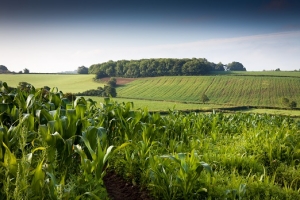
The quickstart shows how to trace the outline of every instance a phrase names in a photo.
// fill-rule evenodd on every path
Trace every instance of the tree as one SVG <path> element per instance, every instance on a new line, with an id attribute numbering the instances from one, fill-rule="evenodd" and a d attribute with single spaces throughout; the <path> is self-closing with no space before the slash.
<path id="1" fill-rule="evenodd" d="M 214 71 L 225 71 L 224 66 L 220 61 L 219 63 L 214 66 Z"/>
<path id="2" fill-rule="evenodd" d="M 228 64 L 227 66 L 227 70 L 234 71 L 246 71 L 246 69 L 241 63 L 237 62 L 234 61 L 234 62 Z"/>
<path id="3" fill-rule="evenodd" d="M 2 65 L 0 65 L 0 73 L 4 73 L 2 72 L 6 73 L 4 72 L 9 72 L 9 71 L 6 66 Z"/>
<path id="4" fill-rule="evenodd" d="M 71 102 L 75 101 L 76 97 L 77 96 L 73 93 L 66 93 L 62 96 L 65 98 L 66 98 Z"/>
<path id="5" fill-rule="evenodd" d="M 88 68 L 84 66 L 80 66 L 79 68 L 78 66 L 77 73 L 80 74 L 88 74 Z"/>
<path id="6" fill-rule="evenodd" d="M 105 85 L 104 88 L 104 96 L 109 97 L 107 96 L 116 97 L 117 95 L 116 89 L 110 86 Z"/>
<path id="7" fill-rule="evenodd" d="M 203 103 L 204 104 L 209 101 L 209 99 L 205 93 L 201 96 L 201 100 Z"/>
<path id="8" fill-rule="evenodd" d="M 289 106 L 292 110 L 293 109 L 297 107 L 297 103 L 295 101 L 291 101 L 293 102 L 290 102 Z"/>
<path id="9" fill-rule="evenodd" d="M 117 81 L 116 78 L 112 78 L 114 77 L 110 78 L 111 79 L 107 82 L 108 86 L 114 87 L 114 89 L 117 85 Z"/>
<path id="10" fill-rule="evenodd" d="M 29 74 L 29 72 L 30 74 L 29 69 L 25 68 L 24 70 L 23 68 L 23 73 L 25 74 Z"/>

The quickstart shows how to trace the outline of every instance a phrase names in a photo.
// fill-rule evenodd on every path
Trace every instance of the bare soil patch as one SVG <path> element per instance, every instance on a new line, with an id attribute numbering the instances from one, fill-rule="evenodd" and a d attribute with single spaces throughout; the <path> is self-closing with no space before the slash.
<path id="1" fill-rule="evenodd" d="M 107 172 L 103 179 L 104 180 L 104 184 L 109 195 L 112 200 L 152 200 L 148 194 L 147 190 L 141 188 L 125 180 L 114 172 L 112 171 L 107 171 Z"/>

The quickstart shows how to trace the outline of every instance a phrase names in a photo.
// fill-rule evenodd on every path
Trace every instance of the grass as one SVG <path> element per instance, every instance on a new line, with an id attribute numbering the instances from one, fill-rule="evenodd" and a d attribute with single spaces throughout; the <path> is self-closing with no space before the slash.
<path id="1" fill-rule="evenodd" d="M 279 115 L 296 116 L 300 116 L 300 111 L 298 110 L 286 110 L 270 109 L 249 109 L 245 111 L 243 111 L 241 112 L 250 113 L 266 114 Z"/>
<path id="2" fill-rule="evenodd" d="M 113 98 L 113 100 L 119 103 L 126 102 L 133 102 L 133 106 L 134 104 L 133 110 L 148 108 L 149 111 L 158 111 L 179 110 L 187 110 L 185 111 L 192 110 L 206 110 L 208 111 L 212 109 L 219 109 L 231 107 L 229 106 L 219 105 L 215 104 L 206 104 L 198 103 L 200 104 L 190 103 L 175 102 L 161 101 L 145 100 L 139 99 L 117 98 Z M 258 109 L 250 108 L 252 109 L 242 110 L 239 112 L 246 113 L 271 114 L 272 115 L 282 115 L 295 117 L 299 117 L 300 115 L 300 111 L 298 110 L 276 109 Z M 86 99 L 89 98 L 93 99 L 95 101 L 99 104 L 99 103 L 104 101 L 104 97 L 89 97 L 85 96 Z"/>
<path id="3" fill-rule="evenodd" d="M 48 86 L 51 88 L 53 87 L 57 87 L 57 88 L 65 93 L 70 92 L 74 93 L 78 92 L 82 92 L 87 90 L 90 89 L 95 89 L 98 87 L 100 87 L 104 85 L 93 81 L 94 75 L 90 74 L 86 75 L 82 75 L 54 74 L 0 74 L 0 81 L 5 82 L 7 82 L 8 85 L 12 87 L 17 87 L 20 81 L 21 82 L 27 82 L 33 85 L 37 88 Z"/>
<path id="4" fill-rule="evenodd" d="M 213 104 L 208 104 L 196 103 L 198 104 L 192 103 L 172 102 L 165 101 L 161 101 L 145 100 L 139 99 L 119 98 L 113 98 L 113 100 L 120 103 L 123 102 L 133 102 L 134 106 L 134 110 L 141 108 L 141 109 L 146 108 L 147 108 L 151 111 L 166 111 L 175 109 L 176 110 L 197 110 L 195 109 L 207 110 L 215 108 L 222 108 L 225 106 Z M 103 97 L 84 97 L 86 98 L 90 98 L 99 103 L 99 102 L 103 102 Z"/>

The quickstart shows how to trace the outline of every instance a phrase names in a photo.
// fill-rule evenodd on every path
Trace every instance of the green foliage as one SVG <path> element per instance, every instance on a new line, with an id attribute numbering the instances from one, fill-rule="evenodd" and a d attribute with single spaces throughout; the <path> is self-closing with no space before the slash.
<path id="1" fill-rule="evenodd" d="M 0 65 L 0 73 L 5 73 L 9 72 L 8 68 L 6 66 L 2 65 Z"/>
<path id="2" fill-rule="evenodd" d="M 25 91 L 20 88 L 10 91 L 3 90 L 9 86 L 3 81 L 0 108 L 0 186 L 0 197 L 4 199 L 79 199 L 83 198 L 108 199 L 103 180 L 107 169 L 114 169 L 133 183 L 147 187 L 155 199 L 299 199 L 300 179 L 299 181 L 300 147 L 299 122 L 289 117 L 253 114 L 193 113 L 184 114 L 171 109 L 168 114 L 151 113 L 146 109 L 133 110 L 133 103 L 119 103 L 109 98 L 104 98 L 98 108 L 93 100 L 78 97 L 72 102 L 65 99 L 63 93 L 54 88 L 48 92 L 48 98 L 43 98 L 43 88 Z"/>
<path id="3" fill-rule="evenodd" d="M 293 109 L 297 107 L 297 103 L 295 101 L 291 101 L 289 105 L 290 108 Z"/>
<path id="4" fill-rule="evenodd" d="M 235 71 L 246 71 L 246 69 L 241 63 L 237 62 L 234 62 L 227 64 L 226 68 L 228 69 L 226 70 Z"/>
<path id="5" fill-rule="evenodd" d="M 30 73 L 29 69 L 25 68 L 23 70 L 24 75 L 25 74 L 29 74 Z"/>
<path id="6" fill-rule="evenodd" d="M 204 104 L 209 101 L 209 99 L 206 94 L 203 94 L 201 97 L 202 104 L 203 102 Z"/>
<path id="7" fill-rule="evenodd" d="M 108 86 L 115 88 L 117 85 L 117 79 L 113 77 L 111 78 L 110 79 L 107 83 Z"/>
<path id="8" fill-rule="evenodd" d="M 98 87 L 98 89 L 87 90 L 87 91 L 82 92 L 75 94 L 78 96 L 98 96 L 107 97 L 111 96 L 112 97 L 116 97 L 117 95 L 116 89 L 113 87 L 105 85 L 104 88 L 100 87 Z"/>
<path id="9" fill-rule="evenodd" d="M 72 93 L 65 93 L 64 92 L 63 97 L 68 99 L 70 103 L 71 102 L 74 101 L 76 99 L 76 95 Z"/>
<path id="10" fill-rule="evenodd" d="M 282 98 L 282 105 L 286 107 L 288 107 L 292 109 L 293 109 L 297 107 L 297 103 L 295 101 L 291 101 L 291 103 L 288 98 Z"/>
<path id="11" fill-rule="evenodd" d="M 80 74 L 88 74 L 88 68 L 84 66 L 80 66 L 79 68 L 78 66 L 77 73 Z"/>
<path id="12" fill-rule="evenodd" d="M 224 71 L 224 67 L 222 63 L 216 64 L 208 61 L 204 58 L 180 59 L 164 58 L 166 59 L 149 59 L 133 60 L 127 61 L 129 60 L 109 61 L 104 63 L 91 65 L 88 72 L 96 74 L 95 78 L 98 79 L 106 77 L 135 77 L 133 78 L 142 77 L 169 76 L 172 75 L 200 75 L 207 74 L 212 71 Z"/>

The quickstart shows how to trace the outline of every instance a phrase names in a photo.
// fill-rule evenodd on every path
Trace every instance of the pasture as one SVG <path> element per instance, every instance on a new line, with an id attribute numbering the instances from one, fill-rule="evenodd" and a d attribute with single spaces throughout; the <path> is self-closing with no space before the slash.
<path id="1" fill-rule="evenodd" d="M 65 93 L 69 92 L 73 93 L 82 92 L 89 89 L 96 89 L 97 87 L 101 87 L 104 85 L 103 84 L 93 81 L 94 75 L 90 74 L 86 75 L 62 74 L 0 74 L 0 81 L 5 82 L 7 82 L 8 85 L 12 87 L 17 87 L 20 81 L 21 82 L 27 82 L 33 85 L 37 88 L 41 88 L 45 86 L 47 86 L 51 88 L 56 87 Z"/>

